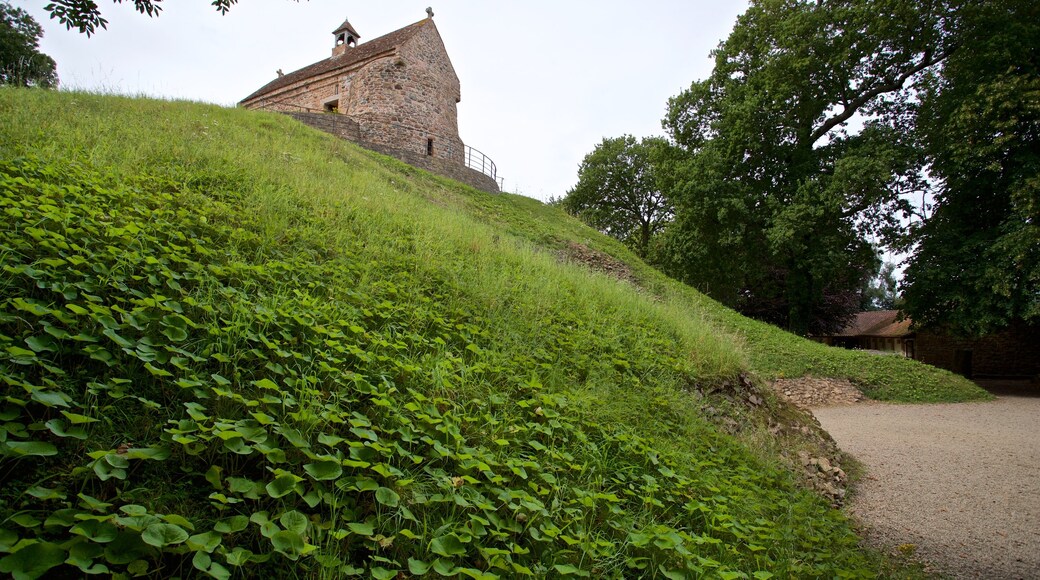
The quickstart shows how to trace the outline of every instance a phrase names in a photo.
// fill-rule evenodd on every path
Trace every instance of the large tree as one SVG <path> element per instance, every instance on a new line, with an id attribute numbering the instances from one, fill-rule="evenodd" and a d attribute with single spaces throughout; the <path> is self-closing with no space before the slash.
<path id="1" fill-rule="evenodd" d="M 1034 0 L 993 0 L 966 5 L 959 13 L 955 29 L 962 47 L 924 83 L 916 123 L 936 186 L 933 214 L 919 230 L 918 245 L 905 273 L 905 309 L 918 326 L 945 326 L 962 334 L 977 335 L 1022 322 L 1040 322 L 1040 4 Z"/>
<path id="2" fill-rule="evenodd" d="M 28 87 L 34 86 L 48 88 L 56 87 L 58 83 L 55 60 L 39 51 L 39 42 L 43 35 L 42 29 L 32 16 L 20 8 L 13 7 L 6 2 L 0 2 L 0 84 Z"/>
<path id="3" fill-rule="evenodd" d="M 671 218 L 673 207 L 661 189 L 662 177 L 656 169 L 670 153 L 670 146 L 663 138 L 651 137 L 638 140 L 629 134 L 618 138 L 606 138 L 583 159 L 578 171 L 578 182 L 559 203 L 562 208 L 603 232 L 624 242 L 642 257 L 647 257 L 651 241 Z"/>
<path id="4" fill-rule="evenodd" d="M 730 306 L 782 324 L 796 333 L 822 332 L 841 325 L 857 308 L 856 294 L 876 271 L 878 259 L 870 240 L 882 238 L 898 229 L 900 216 L 913 210 L 907 198 L 922 188 L 921 161 L 899 114 L 913 97 L 913 81 L 945 59 L 954 48 L 947 26 L 954 7 L 944 0 L 753 0 L 728 37 L 714 52 L 715 66 L 711 76 L 670 100 L 665 126 L 677 144 L 687 152 L 681 179 L 672 193 L 676 208 L 676 224 L 667 234 L 671 272 Z"/>

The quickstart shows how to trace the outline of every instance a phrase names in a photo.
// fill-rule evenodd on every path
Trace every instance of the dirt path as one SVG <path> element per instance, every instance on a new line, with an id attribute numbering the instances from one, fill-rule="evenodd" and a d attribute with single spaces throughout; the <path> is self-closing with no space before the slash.
<path id="1" fill-rule="evenodd" d="M 813 409 L 814 414 L 842 448 L 859 459 L 868 469 L 848 510 L 865 524 L 868 541 L 886 548 L 913 543 L 920 559 L 933 563 L 936 569 L 955 578 L 1012 579 L 1040 579 L 1040 397 L 1003 396 L 992 402 L 931 405 L 896 405 L 872 403 Z"/>

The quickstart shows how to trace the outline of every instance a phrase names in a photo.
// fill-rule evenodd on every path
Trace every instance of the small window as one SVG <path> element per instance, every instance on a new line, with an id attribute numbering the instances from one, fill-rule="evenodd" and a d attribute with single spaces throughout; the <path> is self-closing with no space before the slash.
<path id="1" fill-rule="evenodd" d="M 330 113 L 338 113 L 338 108 L 339 100 L 331 100 L 331 101 L 324 103 L 324 108 L 325 112 Z"/>
<path id="2" fill-rule="evenodd" d="M 433 156 L 434 152 L 434 138 L 427 138 L 426 151 L 427 156 Z"/>

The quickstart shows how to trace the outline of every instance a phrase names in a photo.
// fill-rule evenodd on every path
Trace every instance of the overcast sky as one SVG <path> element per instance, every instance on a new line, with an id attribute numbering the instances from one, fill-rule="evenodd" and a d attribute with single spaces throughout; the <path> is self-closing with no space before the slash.
<path id="1" fill-rule="evenodd" d="M 46 0 L 10 0 L 13 5 L 29 11 L 46 30 L 40 48 L 56 60 L 62 87 L 200 101 L 231 106 L 275 77 L 279 67 L 287 73 L 328 57 L 334 42 L 331 32 L 347 17 L 365 42 L 425 18 L 425 7 L 433 5 L 434 18 L 461 83 L 462 100 L 458 106 L 460 135 L 465 143 L 483 152 L 496 162 L 506 190 L 541 199 L 563 195 L 575 182 L 579 162 L 603 137 L 660 135 L 667 99 L 711 72 L 709 53 L 729 32 L 747 3 L 741 0 L 706 2 L 685 0 L 599 1 L 554 1 L 400 0 L 392 2 L 341 0 L 243 0 L 221 17 L 206 0 L 167 0 L 161 16 L 151 19 L 136 13 L 130 0 L 120 6 L 108 0 L 96 0 L 110 25 L 90 38 L 62 27 L 43 10 Z"/>

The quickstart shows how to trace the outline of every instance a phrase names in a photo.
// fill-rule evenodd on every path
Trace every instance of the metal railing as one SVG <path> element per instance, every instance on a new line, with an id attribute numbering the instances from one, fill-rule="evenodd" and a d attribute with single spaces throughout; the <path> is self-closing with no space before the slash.
<path id="1" fill-rule="evenodd" d="M 494 162 L 485 154 L 469 146 L 465 146 L 465 165 L 469 168 L 482 173 L 497 181 L 497 168 Z"/>

